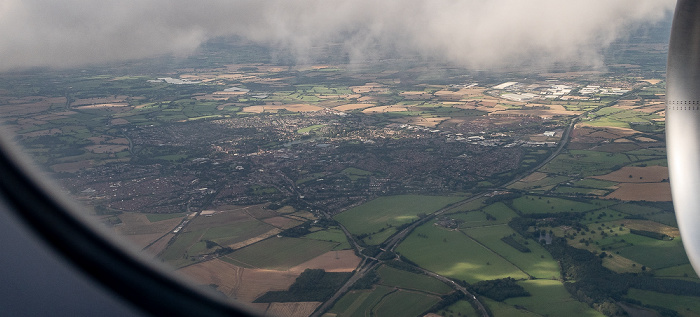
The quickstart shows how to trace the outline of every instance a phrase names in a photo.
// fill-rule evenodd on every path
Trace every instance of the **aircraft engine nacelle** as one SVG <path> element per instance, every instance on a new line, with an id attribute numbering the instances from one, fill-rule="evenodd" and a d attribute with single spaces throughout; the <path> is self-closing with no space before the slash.
<path id="1" fill-rule="evenodd" d="M 695 271 L 700 275 L 700 1 L 690 0 L 678 0 L 675 12 L 670 42 L 667 69 L 666 104 L 666 131 L 667 153 L 673 202 L 680 231 L 686 252 Z"/>

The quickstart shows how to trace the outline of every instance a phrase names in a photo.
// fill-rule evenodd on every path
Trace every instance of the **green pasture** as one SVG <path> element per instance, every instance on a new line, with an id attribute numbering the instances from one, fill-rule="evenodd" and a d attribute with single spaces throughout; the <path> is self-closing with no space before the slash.
<path id="1" fill-rule="evenodd" d="M 626 297 L 642 302 L 644 304 L 663 307 L 674 310 L 682 316 L 700 316 L 700 297 L 675 295 L 636 289 L 632 288 L 628 290 Z"/>
<path id="2" fill-rule="evenodd" d="M 481 316 L 473 307 L 469 302 L 464 300 L 461 300 L 437 312 L 438 315 L 443 316 L 451 316 L 472 317 L 479 317 Z M 484 303 L 482 299 L 478 299 Z M 502 316 L 498 315 L 494 314 L 494 316 Z"/>
<path id="3" fill-rule="evenodd" d="M 340 172 L 345 175 L 353 181 L 364 178 L 373 174 L 372 172 L 367 171 L 360 169 L 352 167 L 349 167 Z"/>
<path id="4" fill-rule="evenodd" d="M 334 218 L 345 226 L 351 233 L 359 235 L 364 234 L 373 235 L 379 233 L 382 228 L 387 228 L 384 231 L 393 227 L 412 222 L 418 219 L 418 215 L 422 213 L 427 214 L 431 213 L 447 205 L 464 199 L 463 197 L 453 196 L 452 197 L 444 196 L 402 195 L 394 196 L 380 197 L 376 199 L 338 214 Z M 385 241 L 379 238 L 371 239 L 377 244 Z M 382 234 L 383 238 L 389 237 Z"/>
<path id="5" fill-rule="evenodd" d="M 626 241 L 632 241 L 633 245 L 619 250 L 620 255 L 630 259 L 654 269 L 658 269 L 675 266 L 688 263 L 688 259 L 679 236 L 671 241 L 660 240 L 631 234 L 624 237 Z"/>
<path id="6" fill-rule="evenodd" d="M 513 210 L 500 201 L 496 203 L 492 204 L 485 207 L 482 210 L 484 213 L 490 215 L 495 218 L 495 220 L 491 220 L 489 224 L 505 224 L 509 222 L 513 218 L 518 216 Z"/>
<path id="7" fill-rule="evenodd" d="M 612 209 L 605 208 L 598 210 L 589 212 L 585 214 L 583 219 L 580 222 L 583 224 L 589 224 L 605 222 L 613 221 L 622 219 L 628 215 L 625 214 Z"/>
<path id="8" fill-rule="evenodd" d="M 152 214 L 144 214 L 150 222 L 157 222 L 171 219 L 184 217 L 187 213 L 182 213 L 162 214 L 154 214 L 150 213 Z"/>
<path id="9" fill-rule="evenodd" d="M 527 275 L 495 253 L 487 249 L 460 231 L 448 230 L 438 227 L 429 222 L 419 227 L 400 244 L 396 251 L 426 269 L 450 277 L 466 281 L 471 283 L 483 280 L 489 280 L 510 277 L 521 279 L 527 278 Z"/>
<path id="10" fill-rule="evenodd" d="M 506 299 L 505 303 L 511 305 L 517 305 L 537 314 L 544 316 L 605 316 L 585 304 L 574 300 L 560 281 L 554 280 L 526 280 L 517 282 L 526 289 L 531 295 L 530 297 L 521 297 Z"/>
<path id="11" fill-rule="evenodd" d="M 540 278 L 547 279 L 560 277 L 559 267 L 557 263 L 545 249 L 538 243 L 529 239 L 525 239 L 521 236 L 515 233 L 511 228 L 505 225 L 500 225 L 485 227 L 467 229 L 463 229 L 468 235 L 476 240 L 515 265 L 523 271 L 536 278 Z M 501 238 L 512 235 L 515 234 L 515 240 L 525 247 L 529 248 L 531 252 L 523 253 L 502 241 Z"/>
<path id="12" fill-rule="evenodd" d="M 643 216 L 651 215 L 657 213 L 661 211 L 661 209 L 655 207 L 649 206 L 640 205 L 632 203 L 621 203 L 611 208 L 630 215 Z"/>
<path id="13" fill-rule="evenodd" d="M 440 301 L 440 297 L 421 293 L 402 290 L 398 290 L 389 294 L 380 301 L 372 310 L 374 314 L 369 314 L 372 316 L 419 316 L 435 304 Z"/>
<path id="14" fill-rule="evenodd" d="M 562 153 L 539 170 L 542 172 L 567 175 L 589 176 L 606 174 L 617 168 L 631 163 L 630 159 L 626 155 L 619 153 L 612 153 L 584 150 L 571 150 L 567 153 Z"/>
<path id="15" fill-rule="evenodd" d="M 700 279 L 690 264 L 685 264 L 661 269 L 655 271 L 654 274 L 655 277 L 668 278 L 680 279 L 689 280 L 696 282 L 700 282 Z"/>
<path id="16" fill-rule="evenodd" d="M 329 313 L 337 314 L 338 317 L 363 317 L 373 315 L 372 311 L 386 295 L 390 293 L 393 289 L 383 286 L 377 286 L 372 290 L 351 291 L 341 298 L 336 303 L 329 311 Z"/>
<path id="17" fill-rule="evenodd" d="M 485 297 L 479 297 L 479 299 L 482 303 L 488 307 L 495 317 L 530 317 L 543 316 L 527 310 L 521 306 L 516 307 L 512 305 L 507 304 L 503 302 L 499 302 Z"/>
<path id="18" fill-rule="evenodd" d="M 340 250 L 351 249 L 351 246 L 342 230 L 334 227 L 335 228 L 331 228 L 314 232 L 309 234 L 305 236 L 305 238 L 318 240 L 339 243 L 333 250 Z"/>
<path id="19" fill-rule="evenodd" d="M 452 214 L 448 216 L 458 220 L 464 221 L 460 224 L 460 228 L 480 227 L 482 226 L 491 225 L 492 221 L 488 220 L 485 213 L 480 210 L 475 211 L 471 211 L 464 213 Z"/>
<path id="20" fill-rule="evenodd" d="M 601 207 L 592 204 L 553 197 L 548 197 L 529 195 L 523 196 L 513 200 L 513 207 L 524 214 L 550 213 L 555 212 L 583 212 L 599 208 Z"/>
<path id="21" fill-rule="evenodd" d="M 386 266 L 381 266 L 377 271 L 381 279 L 380 284 L 391 287 L 395 287 L 412 290 L 416 290 L 431 293 L 442 295 L 450 293 L 453 288 L 438 280 L 425 275 L 413 273 Z"/>
<path id="22" fill-rule="evenodd" d="M 565 176 L 553 175 L 549 175 L 541 180 L 530 182 L 524 182 L 520 181 L 515 183 L 508 187 L 509 188 L 520 190 L 527 190 L 539 192 L 544 192 L 549 190 L 558 184 L 569 181 L 571 177 Z"/>
<path id="23" fill-rule="evenodd" d="M 314 131 L 318 130 L 326 125 L 312 125 L 308 127 L 297 130 L 297 133 L 300 134 L 307 134 L 313 131 Z"/>
<path id="24" fill-rule="evenodd" d="M 282 237 L 282 238 L 273 237 L 235 251 L 222 259 L 237 264 L 243 264 L 255 268 L 279 270 L 286 270 L 323 254 L 333 249 L 338 243 L 307 239 Z"/>

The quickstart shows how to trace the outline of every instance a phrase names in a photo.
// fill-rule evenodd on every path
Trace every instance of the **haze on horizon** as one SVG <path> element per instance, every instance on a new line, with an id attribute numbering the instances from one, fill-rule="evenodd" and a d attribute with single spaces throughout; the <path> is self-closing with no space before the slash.
<path id="1" fill-rule="evenodd" d="M 538 65 L 569 64 L 602 67 L 601 51 L 617 39 L 623 38 L 640 27 L 653 24 L 669 17 L 675 5 L 674 0 L 594 0 L 582 2 L 566 2 L 558 0 L 386 0 L 382 1 L 360 0 L 268 0 L 216 0 L 196 1 L 174 0 L 107 0 L 98 2 L 81 0 L 47 1 L 37 0 L 4 0 L 0 7 L 0 72 L 31 67 L 70 67 L 172 54 L 182 56 L 194 53 L 200 45 L 210 39 L 223 36 L 237 36 L 293 54 L 301 64 L 314 58 L 313 47 L 338 42 L 350 61 L 370 60 L 379 56 L 409 54 L 439 60 L 470 69 L 495 68 L 525 63 Z"/>

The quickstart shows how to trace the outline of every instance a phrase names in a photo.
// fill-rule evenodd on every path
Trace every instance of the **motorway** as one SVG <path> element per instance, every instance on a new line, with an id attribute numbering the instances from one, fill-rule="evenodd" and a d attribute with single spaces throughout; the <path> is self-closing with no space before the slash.
<path id="1" fill-rule="evenodd" d="M 587 112 L 573 119 L 563 134 L 559 145 L 552 153 L 552 154 L 536 166 L 516 176 L 511 180 L 503 184 L 498 189 L 492 189 L 480 192 L 469 198 L 453 204 L 444 207 L 413 223 L 387 240 L 384 244 L 384 250 L 374 258 L 381 258 L 381 254 L 388 252 L 393 252 L 400 242 L 404 240 L 415 228 L 444 213 L 468 203 L 482 198 L 495 190 L 503 189 L 511 185 L 534 172 L 544 166 L 561 153 L 568 143 L 572 131 L 575 125 Z M 383 263 L 383 262 L 365 257 L 358 267 L 359 267 L 343 286 L 329 299 L 316 309 L 310 317 L 318 317 L 330 309 L 335 302 L 349 290 L 356 281 L 363 277 L 369 272 Z M 466 288 L 458 284 L 453 280 L 435 273 L 420 268 L 424 273 L 441 281 L 466 294 L 466 298 L 472 300 L 475 304 L 483 317 L 489 317 L 488 312 L 476 296 L 468 292 Z M 348 239 L 358 252 L 361 251 L 360 247 L 348 230 L 343 226 L 339 224 L 346 235 Z M 327 213 L 323 212 L 324 216 L 330 219 L 330 217 Z"/>

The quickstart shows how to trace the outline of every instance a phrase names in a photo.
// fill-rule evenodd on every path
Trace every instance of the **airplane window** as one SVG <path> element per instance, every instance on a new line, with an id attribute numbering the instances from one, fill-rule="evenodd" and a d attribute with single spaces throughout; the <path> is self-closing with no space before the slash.
<path id="1" fill-rule="evenodd" d="M 11 32 L 0 35 L 0 103 L 2 192 L 22 217 L 80 268 L 151 313 L 175 315 L 225 315 L 247 313 L 281 316 L 422 316 L 699 315 L 700 281 L 683 246 L 693 239 L 676 219 L 670 191 L 669 167 L 682 177 L 690 167 L 666 159 L 666 88 L 686 79 L 665 75 L 674 0 L 594 1 L 572 5 L 553 1 L 316 1 L 104 2 L 98 5 L 75 0 L 51 4 L 14 0 L 0 6 L 0 25 Z M 670 88 L 668 111 L 675 123 L 693 117 L 698 99 Z M 692 205 L 692 191 L 677 212 Z M 685 0 L 682 12 L 696 12 Z"/>

